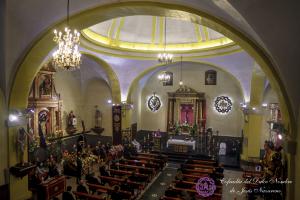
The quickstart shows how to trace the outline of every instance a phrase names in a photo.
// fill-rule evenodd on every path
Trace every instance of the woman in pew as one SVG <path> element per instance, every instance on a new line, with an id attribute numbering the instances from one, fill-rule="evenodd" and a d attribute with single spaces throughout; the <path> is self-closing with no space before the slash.
<path id="1" fill-rule="evenodd" d="M 121 196 L 120 192 L 120 188 L 117 184 L 116 186 L 115 184 L 114 189 L 110 196 L 111 200 L 121 200 L 122 199 Z"/>

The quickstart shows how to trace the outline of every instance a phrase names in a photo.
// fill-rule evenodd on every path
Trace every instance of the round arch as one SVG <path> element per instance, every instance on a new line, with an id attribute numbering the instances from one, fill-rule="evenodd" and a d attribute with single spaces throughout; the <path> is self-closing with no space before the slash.
<path id="1" fill-rule="evenodd" d="M 288 96 L 281 79 L 275 69 L 275 65 L 268 54 L 263 48 L 233 27 L 217 18 L 199 10 L 182 5 L 153 2 L 147 2 L 121 2 L 104 5 L 89 9 L 73 16 L 71 16 L 70 21 L 71 24 L 81 30 L 92 25 L 112 18 L 133 15 L 143 14 L 174 17 L 179 16 L 187 20 L 191 20 L 195 23 L 202 24 L 211 28 L 221 33 L 234 41 L 250 54 L 262 68 L 269 79 L 272 86 L 278 94 L 282 108 L 286 124 L 293 130 L 295 130 L 295 119 L 293 115 L 292 108 Z M 32 47 L 25 56 L 15 75 L 10 94 L 9 103 L 9 108 L 21 108 L 26 106 L 26 96 L 29 91 L 32 78 L 39 69 L 39 67 L 45 55 L 53 49 L 55 45 L 52 41 L 52 28 L 56 27 L 57 28 L 62 29 L 65 23 L 66 19 L 65 19 L 55 24 L 54 24 L 39 38 L 37 38 Z"/>
<path id="2" fill-rule="evenodd" d="M 120 2 L 103 5 L 79 13 L 70 17 L 70 24 L 81 30 L 92 25 L 112 18 L 126 16 L 142 14 L 147 15 L 165 16 L 172 17 L 181 17 L 199 24 L 202 24 L 215 30 L 234 41 L 251 55 L 266 74 L 272 86 L 278 95 L 284 121 L 285 125 L 288 129 L 292 140 L 296 138 L 296 119 L 293 113 L 292 107 L 284 85 L 276 69 L 276 65 L 274 61 L 264 48 L 254 41 L 250 39 L 236 28 L 221 20 L 205 12 L 183 5 L 145 1 L 132 1 L 130 2 Z M 55 45 L 52 41 L 53 36 L 51 31 L 55 28 L 62 29 L 67 20 L 65 19 L 49 27 L 48 31 L 46 31 L 33 41 L 31 47 L 26 53 L 16 71 L 11 88 L 8 103 L 9 108 L 26 108 L 28 95 L 33 78 L 38 71 L 46 55 L 53 49 Z M 291 170 L 290 176 L 293 176 L 295 170 Z"/>
<path id="3" fill-rule="evenodd" d="M 85 55 L 87 57 L 93 60 L 103 68 L 107 75 L 109 80 L 110 88 L 111 86 L 112 97 L 112 101 L 115 103 L 120 103 L 121 101 L 121 93 L 119 80 L 116 74 L 113 70 L 110 65 L 103 60 L 96 56 L 88 52 L 81 51 L 81 53 Z"/>
<path id="4" fill-rule="evenodd" d="M 148 74 L 160 68 L 170 67 L 171 65 L 158 64 L 150 67 L 145 70 L 138 76 L 133 80 L 129 88 L 127 95 L 127 102 L 130 102 L 130 99 L 135 88 L 138 84 L 139 80 L 141 79 Z M 224 72 L 230 76 L 237 84 L 239 88 L 244 100 L 245 100 L 245 93 L 241 84 L 239 80 L 232 74 L 228 71 L 221 67 L 211 63 L 202 61 L 184 60 L 183 63 L 194 63 L 206 65 L 213 68 L 221 71 Z M 172 64 L 180 63 L 180 61 L 175 61 L 177 62 L 173 62 Z M 174 67 L 176 67 L 175 65 Z"/>

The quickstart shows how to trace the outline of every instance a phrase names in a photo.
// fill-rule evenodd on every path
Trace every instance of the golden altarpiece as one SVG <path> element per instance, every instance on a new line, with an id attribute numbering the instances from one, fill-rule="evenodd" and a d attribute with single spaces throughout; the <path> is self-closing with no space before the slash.
<path id="1" fill-rule="evenodd" d="M 39 137 L 43 136 L 44 138 L 56 136 L 55 137 L 62 135 L 62 125 L 61 112 L 62 102 L 59 95 L 56 91 L 54 82 L 53 77 L 56 71 L 51 64 L 46 64 L 48 65 L 43 66 L 36 76 L 33 81 L 28 100 L 28 108 L 32 109 L 32 114 L 29 120 L 28 127 L 31 132 L 32 130 L 35 137 Z"/>
<path id="2" fill-rule="evenodd" d="M 168 132 L 174 132 L 175 128 L 179 126 L 179 132 L 183 134 L 190 134 L 192 127 L 197 126 L 197 132 L 199 131 L 201 132 L 205 130 L 206 116 L 206 106 L 205 93 L 198 92 L 190 87 L 184 86 L 179 86 L 181 87 L 174 92 L 168 92 L 168 101 L 167 108 L 168 106 L 167 117 L 167 128 Z"/>

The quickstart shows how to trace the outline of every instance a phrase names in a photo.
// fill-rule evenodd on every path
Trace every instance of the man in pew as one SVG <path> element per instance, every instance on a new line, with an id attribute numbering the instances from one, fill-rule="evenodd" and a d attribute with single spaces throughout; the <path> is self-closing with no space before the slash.
<path id="1" fill-rule="evenodd" d="M 128 183 L 128 178 L 125 178 L 124 182 L 122 182 L 120 186 L 121 190 L 130 192 L 133 196 L 134 192 L 134 188 Z"/>
<path id="2" fill-rule="evenodd" d="M 121 196 L 120 191 L 119 193 L 120 189 L 120 188 L 117 184 L 116 186 L 115 184 L 114 189 L 111 194 L 110 196 L 111 200 L 118 200 L 122 199 Z"/>
<path id="3" fill-rule="evenodd" d="M 88 193 L 88 191 L 86 187 L 85 185 L 84 187 L 84 181 L 82 180 L 81 179 L 77 187 L 77 192 L 86 193 Z"/>
<path id="4" fill-rule="evenodd" d="M 107 165 L 103 165 L 99 167 L 99 171 L 101 176 L 110 176 L 109 172 L 107 170 Z"/>
<path id="5" fill-rule="evenodd" d="M 71 192 L 72 191 L 72 187 L 71 186 L 67 186 L 67 189 L 64 193 L 63 191 L 62 200 L 75 200 Z"/>

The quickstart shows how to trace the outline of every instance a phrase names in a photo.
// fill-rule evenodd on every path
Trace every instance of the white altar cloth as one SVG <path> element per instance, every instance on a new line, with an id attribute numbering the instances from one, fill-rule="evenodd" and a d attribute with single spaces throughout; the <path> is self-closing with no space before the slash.
<path id="1" fill-rule="evenodd" d="M 181 145 L 192 146 L 193 148 L 194 151 L 195 149 L 196 142 L 194 141 L 188 140 L 172 139 L 168 139 L 167 143 L 167 147 L 171 144 Z"/>

